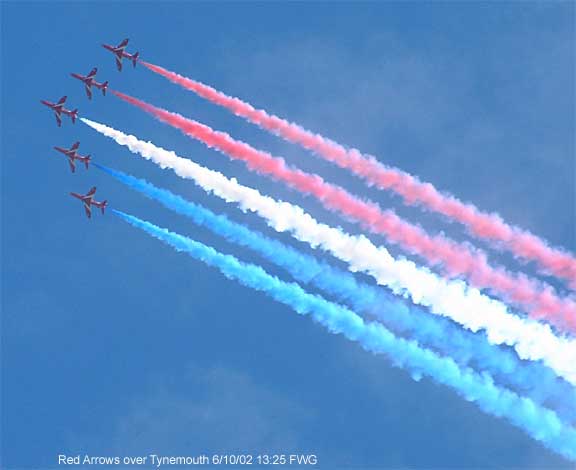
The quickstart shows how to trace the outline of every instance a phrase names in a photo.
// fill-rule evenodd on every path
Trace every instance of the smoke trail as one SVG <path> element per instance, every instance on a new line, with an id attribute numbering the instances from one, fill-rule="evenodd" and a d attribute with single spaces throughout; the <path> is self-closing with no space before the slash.
<path id="1" fill-rule="evenodd" d="M 83 118 L 84 123 L 121 145 L 164 168 L 171 168 L 181 177 L 192 180 L 205 191 L 212 193 L 228 202 L 237 202 L 242 210 L 256 213 L 278 232 L 290 232 L 294 237 L 315 247 L 320 247 L 348 264 L 351 271 L 363 271 L 374 277 L 378 283 L 391 289 L 395 294 L 409 297 L 414 303 L 428 307 L 435 314 L 449 317 L 473 332 L 485 330 L 489 341 L 493 344 L 504 344 L 513 346 L 521 359 L 541 360 L 572 384 L 576 384 L 576 340 L 556 337 L 548 325 L 521 318 L 509 313 L 505 305 L 482 294 L 479 290 L 469 287 L 461 281 L 447 281 L 405 259 L 394 259 L 384 247 L 377 247 L 365 236 L 351 236 L 338 229 L 319 223 L 299 207 L 285 202 L 279 202 L 261 194 L 257 190 L 240 185 L 235 179 L 229 179 L 220 173 L 205 168 L 190 160 L 177 156 L 174 152 L 165 150 L 106 126 Z"/>
<path id="2" fill-rule="evenodd" d="M 561 299 L 556 296 L 551 286 L 545 286 L 523 275 L 513 275 L 502 268 L 493 268 L 488 265 L 485 254 L 466 245 L 457 243 L 442 236 L 430 237 L 421 228 L 405 221 L 391 211 L 382 211 L 376 204 L 359 199 L 340 187 L 326 183 L 320 176 L 287 167 L 284 160 L 255 149 L 247 144 L 233 139 L 227 134 L 215 131 L 207 126 L 151 105 L 113 90 L 116 96 L 151 114 L 158 119 L 230 157 L 244 161 L 251 170 L 266 174 L 305 194 L 311 194 L 317 197 L 325 207 L 361 224 L 370 231 L 384 235 L 391 241 L 398 244 L 412 253 L 421 256 L 431 265 L 442 265 L 451 277 L 466 276 L 474 287 L 491 289 L 506 301 L 514 302 L 534 318 L 542 318 L 570 331 L 576 332 L 576 302 L 570 299 Z"/>
<path id="3" fill-rule="evenodd" d="M 115 214 L 128 223 L 171 246 L 177 251 L 185 252 L 193 258 L 217 269 L 228 278 L 268 295 L 275 300 L 290 307 L 300 315 L 309 315 L 333 334 L 341 334 L 350 340 L 358 342 L 365 350 L 386 355 L 395 366 L 409 370 L 416 381 L 424 374 L 439 383 L 451 387 L 466 400 L 476 403 L 483 411 L 498 417 L 504 417 L 538 441 L 569 460 L 576 461 L 576 430 L 563 424 L 555 413 L 504 388 L 497 387 L 489 377 L 458 366 L 451 358 L 442 358 L 429 350 L 420 348 L 416 342 L 396 337 L 379 323 L 368 323 L 353 312 L 339 305 L 327 301 L 321 297 L 307 293 L 298 284 L 284 282 L 266 272 L 258 266 L 241 262 L 233 256 L 220 253 L 210 247 L 119 211 L 113 210 Z"/>
<path id="4" fill-rule="evenodd" d="M 333 141 L 305 129 L 296 124 L 267 113 L 237 98 L 228 96 L 207 85 L 182 76 L 151 63 L 140 62 L 154 72 L 212 102 L 292 143 L 296 143 L 343 168 L 349 169 L 368 183 L 379 188 L 393 191 L 402 197 L 406 204 L 420 204 L 428 209 L 444 215 L 465 225 L 473 235 L 496 242 L 494 246 L 507 249 L 525 260 L 538 262 L 547 272 L 570 281 L 571 285 L 576 288 L 576 259 L 568 253 L 551 247 L 543 240 L 528 232 L 507 224 L 496 214 L 483 213 L 472 204 L 464 203 L 451 195 L 442 193 L 429 183 L 423 183 L 413 176 L 398 169 L 385 166 L 372 156 L 364 155 L 357 149 L 348 149 Z"/>
<path id="5" fill-rule="evenodd" d="M 148 182 L 95 163 L 94 166 L 109 174 L 127 186 L 159 202 L 166 207 L 193 220 L 197 225 L 202 226 L 233 243 L 249 248 L 287 271 L 298 281 L 313 285 L 351 306 L 354 311 L 374 315 L 395 334 L 412 335 L 417 341 L 453 358 L 462 366 L 473 364 L 491 372 L 501 381 L 528 396 L 541 405 L 547 405 L 559 413 L 568 422 L 576 421 L 576 393 L 569 384 L 556 378 L 552 371 L 538 363 L 528 362 L 521 364 L 517 356 L 508 351 L 490 346 L 485 337 L 463 330 L 444 318 L 432 316 L 419 308 L 408 305 L 383 290 L 356 281 L 354 276 L 241 225 L 230 220 L 225 215 L 218 215 L 167 190 L 158 188 Z"/>

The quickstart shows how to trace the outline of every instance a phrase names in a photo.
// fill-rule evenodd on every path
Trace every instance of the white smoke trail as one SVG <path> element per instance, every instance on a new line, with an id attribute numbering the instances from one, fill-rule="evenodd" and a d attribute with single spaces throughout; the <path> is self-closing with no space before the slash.
<path id="1" fill-rule="evenodd" d="M 409 298 L 415 303 L 428 307 L 432 313 L 448 317 L 472 331 L 485 330 L 489 341 L 494 344 L 512 345 L 521 359 L 541 360 L 572 384 L 576 385 L 576 341 L 568 338 L 557 337 L 549 326 L 510 314 L 505 305 L 484 295 L 477 289 L 468 287 L 463 281 L 448 281 L 406 259 L 394 259 L 384 247 L 376 247 L 367 237 L 349 235 L 336 228 L 318 222 L 299 207 L 264 196 L 254 189 L 240 185 L 234 178 L 229 179 L 222 174 L 203 167 L 170 151 L 158 147 L 99 123 L 83 118 L 82 122 L 121 145 L 164 168 L 170 168 L 181 177 L 192 180 L 206 191 L 214 194 L 228 202 L 238 203 L 242 210 L 256 213 L 278 232 L 290 232 L 294 237 L 315 247 L 320 247 L 348 264 L 350 270 L 366 272 L 375 278 L 378 283 L 389 288 L 395 293 Z"/>

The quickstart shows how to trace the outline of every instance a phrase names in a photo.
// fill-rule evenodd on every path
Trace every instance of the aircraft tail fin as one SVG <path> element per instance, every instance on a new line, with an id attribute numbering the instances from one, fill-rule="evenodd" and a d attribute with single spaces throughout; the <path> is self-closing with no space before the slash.
<path id="1" fill-rule="evenodd" d="M 70 115 L 71 117 L 72 123 L 75 123 L 78 113 L 78 109 L 74 109 L 71 113 Z"/>
<path id="2" fill-rule="evenodd" d="M 105 213 L 105 209 L 107 205 L 108 201 L 107 200 L 103 200 L 105 201 L 102 201 L 100 208 L 103 215 Z"/>
<path id="3" fill-rule="evenodd" d="M 87 155 L 84 160 L 84 163 L 87 170 L 89 168 L 89 164 L 91 160 L 91 156 L 89 155 Z"/>
<path id="4" fill-rule="evenodd" d="M 135 52 L 131 58 L 133 65 L 133 67 L 136 67 L 136 64 L 138 60 L 139 56 L 139 52 Z"/>
<path id="5" fill-rule="evenodd" d="M 102 88 L 101 87 L 102 91 L 102 92 L 104 96 L 106 95 L 106 91 L 109 83 L 110 82 L 106 81 L 104 83 L 103 81 Z"/>

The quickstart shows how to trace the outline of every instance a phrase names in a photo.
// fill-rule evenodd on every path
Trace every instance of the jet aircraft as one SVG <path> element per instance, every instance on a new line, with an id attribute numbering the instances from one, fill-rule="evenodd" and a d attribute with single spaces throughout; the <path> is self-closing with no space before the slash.
<path id="1" fill-rule="evenodd" d="M 88 218 L 91 218 L 91 205 L 100 208 L 103 215 L 106 205 L 107 207 L 107 200 L 99 202 L 94 200 L 93 197 L 96 191 L 96 187 L 92 187 L 85 195 L 83 195 L 76 193 L 72 192 L 69 194 L 82 201 L 84 206 L 85 212 Z"/>
<path id="2" fill-rule="evenodd" d="M 83 156 L 79 155 L 77 149 L 79 148 L 80 142 L 76 142 L 68 149 L 67 149 L 61 147 L 55 146 L 54 149 L 64 154 L 68 158 L 71 171 L 74 173 L 75 171 L 75 160 L 82 161 L 85 165 L 86 169 L 88 169 L 91 158 L 90 155 Z"/>
<path id="3" fill-rule="evenodd" d="M 72 73 L 70 75 L 75 78 L 83 82 L 85 86 L 85 90 L 88 97 L 90 100 L 92 97 L 92 86 L 96 87 L 102 91 L 103 95 L 106 95 L 106 91 L 108 86 L 108 80 L 102 83 L 98 83 L 94 78 L 97 72 L 97 68 L 95 67 L 90 71 L 88 75 L 85 76 L 80 74 Z"/>
<path id="4" fill-rule="evenodd" d="M 132 54 L 125 52 L 125 49 L 128 43 L 129 39 L 125 39 L 117 46 L 112 46 L 107 44 L 103 44 L 102 47 L 112 52 L 115 56 L 116 64 L 119 72 L 122 70 L 122 58 L 126 58 L 132 61 L 134 68 L 139 56 L 139 52 Z"/>
<path id="5" fill-rule="evenodd" d="M 63 96 L 57 103 L 53 103 L 45 100 L 40 100 L 42 104 L 46 105 L 54 111 L 58 127 L 60 127 L 62 123 L 61 114 L 68 115 L 71 119 L 74 124 L 78 114 L 78 108 L 71 111 L 64 108 L 64 104 L 68 96 Z"/>

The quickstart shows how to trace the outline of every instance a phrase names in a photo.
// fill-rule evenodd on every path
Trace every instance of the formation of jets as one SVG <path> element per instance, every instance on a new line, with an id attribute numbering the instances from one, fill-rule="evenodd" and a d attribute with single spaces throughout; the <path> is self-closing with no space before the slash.
<path id="1" fill-rule="evenodd" d="M 116 46 L 105 44 L 101 46 L 113 53 L 118 71 L 122 71 L 122 59 L 125 58 L 131 61 L 134 67 L 139 59 L 139 52 L 131 54 L 125 51 L 129 41 L 128 39 L 124 39 L 121 43 Z M 94 80 L 98 70 L 95 66 L 87 75 L 83 75 L 75 73 L 69 74 L 74 78 L 83 82 L 88 99 L 92 100 L 92 86 L 100 90 L 105 97 L 108 86 L 108 80 L 101 83 Z M 56 146 L 53 148 L 67 157 L 71 173 L 75 173 L 77 161 L 84 163 L 87 170 L 92 157 L 88 155 L 83 156 L 78 153 L 80 142 L 76 142 L 69 148 L 64 148 Z M 58 127 L 62 126 L 62 115 L 70 116 L 73 125 L 78 117 L 78 109 L 70 110 L 63 107 L 68 97 L 64 96 L 54 103 L 46 100 L 40 100 L 42 104 L 50 108 L 54 113 Z M 94 195 L 96 191 L 96 187 L 92 187 L 86 194 L 82 194 L 71 192 L 70 195 L 82 201 L 87 218 L 91 218 L 92 210 L 92 206 L 100 208 L 103 215 L 107 204 L 107 200 L 99 201 L 94 200 Z"/>

